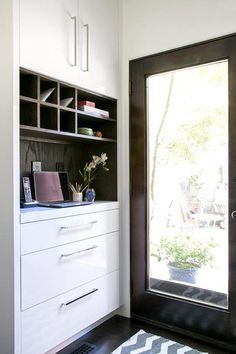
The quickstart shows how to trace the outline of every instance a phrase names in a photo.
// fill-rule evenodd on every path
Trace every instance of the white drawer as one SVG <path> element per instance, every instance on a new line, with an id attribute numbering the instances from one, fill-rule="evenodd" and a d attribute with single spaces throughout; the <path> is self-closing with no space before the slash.
<path id="1" fill-rule="evenodd" d="M 120 304 L 119 295 L 119 272 L 116 271 L 85 285 L 67 293 L 59 296 L 27 310 L 22 313 L 22 354 L 42 354 L 56 346 L 85 328 L 109 313 L 118 308 Z M 92 293 L 86 296 L 90 292 Z"/>
<path id="2" fill-rule="evenodd" d="M 108 273 L 119 269 L 119 234 L 116 232 L 81 241 L 29 254 L 21 256 L 21 276 L 22 310 L 28 308 L 81 285 L 104 275 Z"/>
<path id="3" fill-rule="evenodd" d="M 87 238 L 112 232 L 119 230 L 119 210 L 117 209 L 86 214 L 60 218 L 44 221 L 21 224 L 21 254 L 25 254 L 60 245 L 81 240 Z"/>

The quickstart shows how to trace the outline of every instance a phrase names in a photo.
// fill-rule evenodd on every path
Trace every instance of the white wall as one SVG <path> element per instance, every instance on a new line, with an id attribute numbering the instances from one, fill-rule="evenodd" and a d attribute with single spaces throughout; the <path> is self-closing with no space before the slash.
<path id="1" fill-rule="evenodd" d="M 121 173 L 121 183 L 122 187 L 120 199 L 122 204 L 122 231 L 123 241 L 122 245 L 123 265 L 123 294 L 125 306 L 123 314 L 129 315 L 129 202 L 129 157 L 128 159 L 129 149 L 128 131 L 129 129 L 129 101 L 128 90 L 129 74 L 128 70 L 129 60 L 194 43 L 236 32 L 236 0 L 230 0 L 122 0 L 121 7 L 121 31 L 120 40 L 122 44 L 121 53 L 121 71 L 122 75 L 120 115 L 122 130 L 120 147 L 121 145 L 121 150 L 120 154 L 123 167 Z"/>
<path id="2" fill-rule="evenodd" d="M 19 308 L 19 273 L 20 269 L 19 246 L 19 197 L 18 186 L 19 180 L 18 146 L 19 142 L 18 135 L 18 42 L 18 0 L 0 0 L 0 51 L 1 55 L 0 60 L 0 169 L 1 173 L 0 178 L 0 194 L 1 198 L 0 209 L 0 354 L 7 354 L 19 353 L 18 349 L 20 344 L 19 318 L 19 314 L 15 309 Z M 19 262 L 14 263 L 14 254 Z"/>

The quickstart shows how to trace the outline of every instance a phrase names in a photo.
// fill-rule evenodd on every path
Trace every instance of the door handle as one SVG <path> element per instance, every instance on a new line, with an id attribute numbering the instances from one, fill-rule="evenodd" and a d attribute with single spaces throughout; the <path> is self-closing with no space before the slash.
<path id="1" fill-rule="evenodd" d="M 76 16 L 72 16 L 74 17 L 71 17 L 71 19 L 74 23 L 74 62 L 73 64 L 69 64 L 74 67 L 77 66 L 77 20 Z"/>
<path id="2" fill-rule="evenodd" d="M 82 71 L 87 72 L 89 71 L 89 24 L 84 24 L 83 26 L 86 31 L 86 56 L 85 64 L 84 66 L 84 62 L 82 66 Z"/>
<path id="3" fill-rule="evenodd" d="M 232 220 L 236 221 L 236 210 L 234 210 L 231 214 Z"/>

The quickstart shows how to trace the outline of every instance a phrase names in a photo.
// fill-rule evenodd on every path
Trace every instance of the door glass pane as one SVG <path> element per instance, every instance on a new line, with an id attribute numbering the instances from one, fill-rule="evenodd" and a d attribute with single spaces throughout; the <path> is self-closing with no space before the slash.
<path id="1" fill-rule="evenodd" d="M 169 294 L 183 298 L 224 308 L 228 308 L 228 190 L 228 60 L 216 62 L 168 72 L 147 77 L 147 86 L 148 196 L 148 278 L 149 290 Z"/>

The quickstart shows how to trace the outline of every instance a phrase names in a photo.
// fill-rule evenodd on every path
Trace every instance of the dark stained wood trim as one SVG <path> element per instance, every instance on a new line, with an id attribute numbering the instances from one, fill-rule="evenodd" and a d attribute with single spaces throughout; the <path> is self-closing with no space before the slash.
<path id="1" fill-rule="evenodd" d="M 147 191 L 146 170 L 147 166 L 146 155 L 146 94 L 145 81 L 149 75 L 225 59 L 229 59 L 229 142 L 230 146 L 229 155 L 229 190 L 230 194 L 229 205 L 229 214 L 236 209 L 236 185 L 235 181 L 236 173 L 236 64 L 236 34 L 215 39 L 137 59 L 130 61 L 130 80 L 132 84 L 132 92 L 130 98 L 130 214 L 131 260 L 131 278 L 133 285 L 133 293 L 131 299 L 131 310 L 132 316 L 138 317 L 167 326 L 176 328 L 220 341 L 235 346 L 236 351 L 236 227 L 236 223 L 229 218 L 230 245 L 229 310 L 225 310 L 195 303 L 190 301 L 152 293 L 146 290 L 147 269 L 146 264 L 147 245 L 146 240 L 147 215 L 146 198 Z"/>

